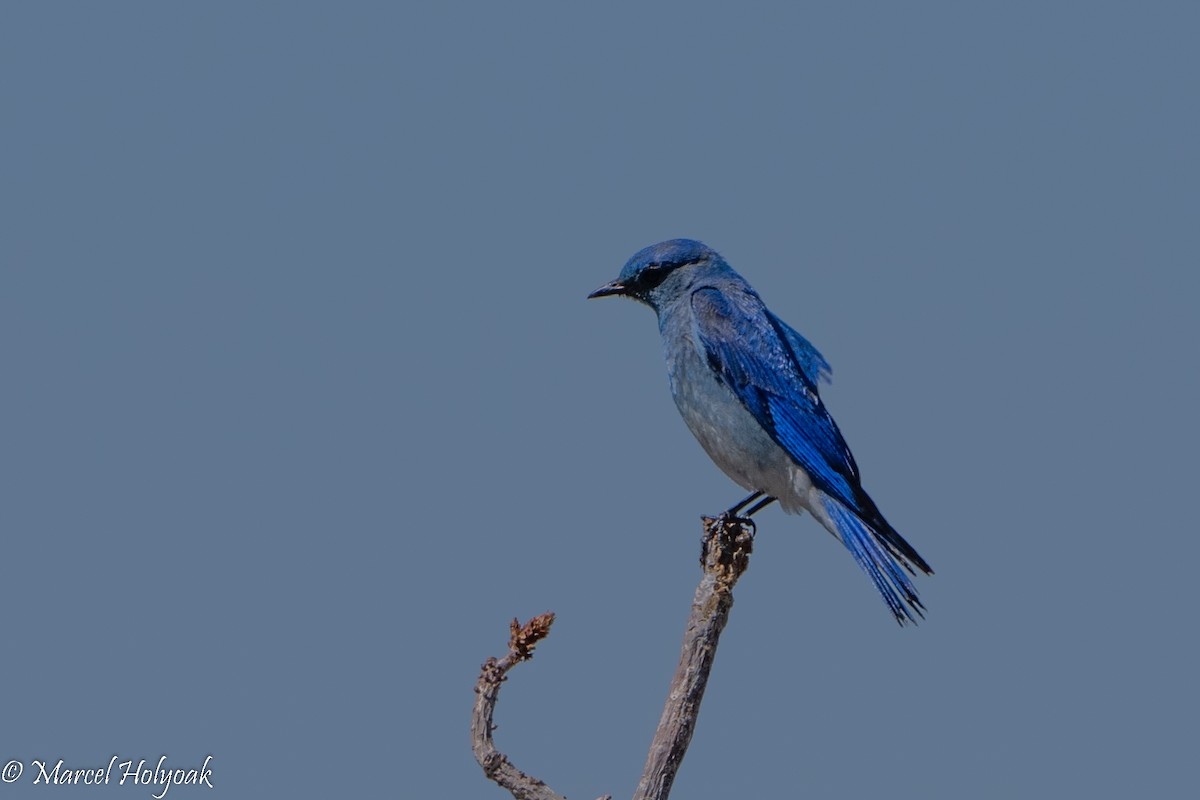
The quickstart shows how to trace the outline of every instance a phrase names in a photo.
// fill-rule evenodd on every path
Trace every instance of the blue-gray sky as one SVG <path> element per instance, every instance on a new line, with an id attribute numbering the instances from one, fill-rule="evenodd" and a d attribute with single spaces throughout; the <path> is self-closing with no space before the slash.
<path id="1" fill-rule="evenodd" d="M 1193 4 L 1039 3 L 644 4 L 298 3 L 8 4 L 0 14 L 0 345 L 5 373 L 0 451 L 5 693 L 0 755 L 27 768 L 5 797 L 34 797 L 32 758 L 90 767 L 116 755 L 197 765 L 209 753 L 220 796 L 504 797 L 473 764 L 466 730 L 478 663 L 502 650 L 509 618 L 558 611 L 554 635 L 504 688 L 496 741 L 520 765 L 574 798 L 632 792 L 665 693 L 697 574 L 699 514 L 723 509 L 741 496 L 689 436 L 670 401 L 652 314 L 630 302 L 583 300 L 642 245 L 682 235 L 713 245 L 834 364 L 834 383 L 824 393 L 881 508 L 938 572 L 919 582 L 929 621 L 901 631 L 849 555 L 811 520 L 766 511 L 676 792 L 681 797 L 770 796 L 952 798 L 1180 796 L 1194 785 L 1197 652 L 1193 568 L 1200 554 L 1194 513 L 1200 241 L 1200 13 Z M 57 791 L 141 798 L 141 787 Z"/>

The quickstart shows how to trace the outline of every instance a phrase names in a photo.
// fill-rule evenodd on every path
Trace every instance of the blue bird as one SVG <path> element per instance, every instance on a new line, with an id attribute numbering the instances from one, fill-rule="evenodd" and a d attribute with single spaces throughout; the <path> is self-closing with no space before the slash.
<path id="1" fill-rule="evenodd" d="M 818 383 L 829 378 L 830 365 L 811 343 L 769 311 L 753 288 L 714 251 L 699 241 L 675 238 L 640 250 L 625 265 L 617 279 L 592 292 L 588 299 L 615 295 L 633 298 L 651 307 L 657 314 L 673 398 L 686 424 L 713 461 L 750 495 L 725 513 L 733 517 L 754 501 L 747 518 L 777 499 L 785 513 L 810 512 L 831 534 L 840 539 L 874 582 L 899 624 L 916 621 L 925 610 L 907 573 L 933 573 L 929 565 L 887 521 L 861 485 L 859 469 L 838 428 L 819 396 Z"/>

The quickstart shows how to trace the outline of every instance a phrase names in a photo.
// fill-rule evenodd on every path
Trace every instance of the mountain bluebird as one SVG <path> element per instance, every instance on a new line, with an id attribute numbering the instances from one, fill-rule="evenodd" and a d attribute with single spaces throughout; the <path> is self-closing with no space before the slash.
<path id="1" fill-rule="evenodd" d="M 725 513 L 731 517 L 756 500 L 747 517 L 776 499 L 786 513 L 810 512 L 827 530 L 844 543 L 862 569 L 870 576 L 899 623 L 914 622 L 924 609 L 906 572 L 916 575 L 914 567 L 932 575 L 930 566 L 886 520 L 861 485 L 858 467 L 839 430 L 819 396 L 818 382 L 829 377 L 830 365 L 806 339 L 771 313 L 751 286 L 714 251 L 699 241 L 677 238 L 644 248 L 627 261 L 618 278 L 593 292 L 589 298 L 623 294 L 650 306 L 658 316 L 672 394 L 685 423 L 711 458 L 730 478 L 752 494 Z"/>

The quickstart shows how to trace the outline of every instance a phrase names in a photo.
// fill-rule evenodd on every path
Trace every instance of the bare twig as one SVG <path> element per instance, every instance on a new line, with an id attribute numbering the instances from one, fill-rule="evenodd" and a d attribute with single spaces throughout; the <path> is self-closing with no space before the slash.
<path id="1" fill-rule="evenodd" d="M 680 660 L 670 686 L 667 699 L 634 800 L 666 800 L 678 769 L 689 745 L 720 636 L 733 602 L 732 589 L 747 567 L 753 540 L 753 523 L 743 519 L 722 517 L 704 517 L 704 573 L 697 588 L 683 641 Z"/>
<path id="2" fill-rule="evenodd" d="M 473 711 L 471 727 L 473 751 L 486 776 L 511 793 L 516 800 L 565 800 L 565 797 L 553 791 L 541 780 L 524 773 L 513 765 L 506 756 L 495 749 L 492 734 L 494 728 L 493 715 L 501 684 L 505 681 L 507 672 L 517 664 L 531 658 L 537 643 L 547 636 L 556 615 L 549 612 L 530 619 L 523 627 L 515 618 L 510 625 L 509 652 L 502 659 L 488 658 L 483 665 L 475 689 L 477 696 Z"/>
<path id="3" fill-rule="evenodd" d="M 682 645 L 681 656 L 634 800 L 666 800 L 691 739 L 718 642 L 733 603 L 732 589 L 747 567 L 753 543 L 754 524 L 746 519 L 723 517 L 704 517 L 703 575 L 697 588 Z M 509 653 L 499 660 L 490 657 L 483 665 L 477 685 L 471 728 L 474 753 L 486 776 L 511 793 L 518 800 L 566 800 L 541 781 L 515 768 L 505 755 L 495 749 L 492 737 L 494 711 L 500 687 L 511 667 L 530 658 L 537 643 L 547 636 L 555 614 L 547 613 L 531 619 L 522 627 L 515 618 L 510 627 Z M 598 800 L 612 800 L 608 795 Z"/>

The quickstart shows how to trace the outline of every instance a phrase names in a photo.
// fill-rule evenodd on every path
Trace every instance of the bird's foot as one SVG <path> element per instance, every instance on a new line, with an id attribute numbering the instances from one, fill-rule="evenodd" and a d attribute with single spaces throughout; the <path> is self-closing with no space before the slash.
<path id="1" fill-rule="evenodd" d="M 715 519 L 718 523 L 724 526 L 738 525 L 750 527 L 752 537 L 756 532 L 756 522 L 748 515 L 744 515 L 735 514 L 725 511 L 718 515 Z"/>
<path id="2" fill-rule="evenodd" d="M 753 492 L 738 503 L 715 517 L 702 517 L 706 522 L 706 532 L 702 540 L 702 544 L 700 562 L 702 566 L 706 564 L 709 551 L 709 536 L 707 530 L 707 525 L 710 521 L 727 531 L 734 527 L 740 527 L 747 533 L 751 542 L 756 534 L 756 525 L 750 517 L 777 499 L 766 495 L 764 491 L 759 490 Z M 744 515 L 739 513 L 751 503 L 755 503 Z"/>

